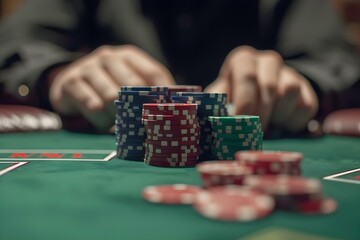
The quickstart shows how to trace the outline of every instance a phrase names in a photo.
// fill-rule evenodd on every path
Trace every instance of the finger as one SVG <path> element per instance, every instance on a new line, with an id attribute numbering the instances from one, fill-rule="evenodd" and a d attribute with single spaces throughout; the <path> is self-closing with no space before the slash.
<path id="1" fill-rule="evenodd" d="M 97 93 L 103 101 L 107 104 L 111 103 L 111 105 L 113 105 L 113 101 L 117 98 L 117 92 L 120 86 L 117 84 L 112 80 L 110 75 L 109 75 L 100 67 L 96 65 L 94 66 L 90 66 L 85 69 L 84 72 L 85 79 Z"/>
<path id="2" fill-rule="evenodd" d="M 297 108 L 293 115 L 290 117 L 287 126 L 288 131 L 297 132 L 303 130 L 306 126 L 309 121 L 310 120 L 314 117 L 318 110 L 318 100 L 316 95 L 312 87 L 309 82 L 305 79 L 303 78 L 302 84 L 301 85 L 301 89 L 300 100 Z"/>
<path id="3" fill-rule="evenodd" d="M 275 52 L 271 51 L 265 51 L 260 54 L 258 58 L 257 64 L 258 70 L 258 81 L 260 97 L 258 109 L 263 128 L 265 130 L 270 120 L 274 105 L 277 97 L 277 92 L 278 82 L 281 66 L 282 68 L 282 60 L 280 55 Z"/>
<path id="4" fill-rule="evenodd" d="M 133 70 L 132 67 L 119 57 L 118 57 L 110 56 L 112 57 L 107 57 L 102 60 L 103 64 L 104 67 L 117 84 L 121 86 L 135 86 L 148 85 L 146 81 Z"/>
<path id="5" fill-rule="evenodd" d="M 75 79 L 71 81 L 66 82 L 68 83 L 64 85 L 64 92 L 67 97 L 69 97 L 72 102 L 77 104 L 77 106 L 81 109 L 86 109 L 90 111 L 98 111 L 103 108 L 104 104 L 102 100 L 89 84 L 82 79 Z"/>
<path id="6" fill-rule="evenodd" d="M 229 75 L 232 87 L 232 99 L 235 106 L 235 114 L 257 114 L 257 102 L 258 88 L 256 80 L 257 80 L 256 57 L 255 52 L 251 50 L 246 50 L 234 57 L 231 63 L 230 71 Z"/>
<path id="7" fill-rule="evenodd" d="M 72 105 L 76 107 L 81 114 L 93 124 L 96 129 L 102 130 L 106 130 L 114 121 L 114 115 L 111 116 L 104 111 L 104 103 L 101 98 L 93 88 L 85 81 L 81 80 L 71 81 L 66 85 L 64 90 L 67 97 L 72 104 Z"/>
<path id="8" fill-rule="evenodd" d="M 229 84 L 223 79 L 217 78 L 219 79 L 217 79 L 206 87 L 204 90 L 204 92 L 213 93 L 229 93 Z"/>
<path id="9" fill-rule="evenodd" d="M 271 121 L 273 124 L 284 128 L 287 124 L 290 117 L 296 110 L 300 95 L 300 81 L 299 77 L 295 71 L 290 69 L 291 68 L 283 67 L 280 73 L 280 77 L 278 85 L 278 98 L 274 108 Z"/>
<path id="10" fill-rule="evenodd" d="M 107 114 L 104 110 L 104 103 L 101 98 L 97 93 L 86 81 L 82 81 L 78 80 L 79 81 L 72 81 L 71 84 L 66 85 L 65 91 L 68 98 L 72 101 L 72 105 L 76 106 L 76 107 L 81 114 L 93 124 L 96 129 L 103 130 L 107 129 L 113 122 L 114 117 Z"/>
<path id="11" fill-rule="evenodd" d="M 152 58 L 142 51 L 137 49 L 130 53 L 125 55 L 125 59 L 132 67 L 136 72 L 144 78 L 149 85 L 160 85 L 158 86 L 174 85 L 175 81 L 170 73 L 166 68 L 166 67 L 161 64 Z"/>

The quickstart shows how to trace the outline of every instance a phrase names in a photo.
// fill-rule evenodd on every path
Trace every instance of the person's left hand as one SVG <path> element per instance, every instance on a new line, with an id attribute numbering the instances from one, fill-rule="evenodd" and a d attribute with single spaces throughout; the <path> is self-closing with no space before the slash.
<path id="1" fill-rule="evenodd" d="M 262 123 L 264 131 L 270 123 L 279 128 L 294 132 L 303 130 L 308 122 L 318 112 L 318 101 L 317 96 L 309 81 L 295 70 L 284 64 L 281 56 L 277 52 L 271 51 L 260 51 L 248 46 L 244 46 L 233 49 L 228 55 L 220 71 L 218 78 L 204 90 L 208 92 L 223 92 L 228 93 L 229 100 L 234 104 L 235 110 L 235 114 L 259 115 Z"/>

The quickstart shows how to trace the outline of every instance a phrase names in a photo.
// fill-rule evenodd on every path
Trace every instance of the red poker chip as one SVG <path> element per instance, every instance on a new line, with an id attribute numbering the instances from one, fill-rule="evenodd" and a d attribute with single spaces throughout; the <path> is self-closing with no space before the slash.
<path id="1" fill-rule="evenodd" d="M 173 136 L 189 135 L 197 133 L 201 132 L 200 131 L 200 127 L 195 127 L 197 128 L 172 128 L 171 130 L 163 129 L 157 129 L 145 128 L 146 133 L 149 134 L 170 134 L 168 133 L 175 135 Z"/>
<path id="2" fill-rule="evenodd" d="M 176 140 L 184 142 L 185 141 L 194 141 L 199 140 L 199 134 L 191 135 L 184 135 L 175 137 L 172 135 L 166 135 L 160 136 L 151 134 L 147 134 L 146 138 L 149 140 L 156 141 L 163 140 L 170 141 L 174 141 Z"/>
<path id="3" fill-rule="evenodd" d="M 262 175 L 273 174 L 277 174 L 296 175 L 301 175 L 301 166 L 300 162 L 282 162 L 276 161 L 272 162 L 268 161 L 264 162 L 248 162 L 244 161 L 246 162 L 237 162 L 240 164 L 248 167 L 253 169 L 254 174 Z"/>
<path id="4" fill-rule="evenodd" d="M 196 195 L 201 191 L 199 187 L 189 185 L 181 184 L 175 184 L 172 185 L 149 186 L 145 188 L 142 193 L 143 198 L 148 202 L 166 204 L 192 204 Z"/>
<path id="5" fill-rule="evenodd" d="M 197 123 L 199 122 L 196 122 L 192 124 L 180 125 L 173 125 L 155 124 L 151 124 L 149 125 L 145 123 L 144 124 L 145 129 L 151 129 L 154 131 L 164 130 L 165 131 L 172 131 L 182 129 L 193 129 L 200 128 L 200 125 Z"/>
<path id="6" fill-rule="evenodd" d="M 264 217 L 270 214 L 274 208 L 275 204 L 272 197 L 263 193 L 243 187 L 229 185 L 227 186 L 210 188 L 197 194 L 193 205 L 196 211 L 198 211 L 202 216 L 213 219 L 228 221 L 253 221 Z"/>
<path id="7" fill-rule="evenodd" d="M 198 125 L 199 123 L 197 119 L 187 120 L 182 119 L 166 120 L 154 120 L 142 119 L 142 123 L 146 126 L 151 126 L 158 125 L 162 126 L 164 125 L 177 126 L 192 125 L 196 124 Z"/>
<path id="8" fill-rule="evenodd" d="M 277 175 L 251 175 L 253 176 L 248 176 L 244 178 L 243 184 L 257 189 L 265 192 L 274 196 L 279 195 L 290 195 L 317 194 L 321 192 L 321 185 L 320 181 L 316 179 L 306 178 L 299 176 Z"/>
<path id="9" fill-rule="evenodd" d="M 176 153 L 180 154 L 187 153 L 185 154 L 196 153 L 200 153 L 200 149 L 198 148 L 179 149 L 169 149 L 171 150 L 160 148 L 153 147 L 151 148 L 145 148 L 145 151 L 148 152 L 160 154 L 167 154 Z"/>
<path id="10" fill-rule="evenodd" d="M 240 165 L 234 161 L 228 161 L 216 161 L 204 162 L 197 165 L 197 169 L 202 179 L 203 185 L 206 188 L 222 185 L 241 185 L 245 177 L 252 174 L 252 169 L 244 166 Z"/>
<path id="11" fill-rule="evenodd" d="M 154 114 L 151 114 L 147 115 L 142 115 L 143 120 L 144 119 L 151 120 L 164 120 L 162 121 L 169 120 L 193 120 L 198 118 L 197 115 L 198 114 L 186 115 L 181 115 L 183 116 L 176 115 L 178 116 L 170 115 L 163 115 L 159 114 L 155 115 Z"/>
<path id="12" fill-rule="evenodd" d="M 165 115 L 180 116 L 184 117 L 193 115 L 197 115 L 197 110 L 185 110 L 187 109 L 181 110 L 165 110 L 159 111 L 161 110 L 156 110 L 150 109 L 152 110 L 147 109 L 143 109 L 142 112 L 142 116 L 147 115 Z"/>
<path id="13" fill-rule="evenodd" d="M 195 167 L 198 162 L 197 161 L 197 160 L 192 159 L 184 161 L 167 160 L 149 159 L 144 159 L 144 163 L 152 165 L 156 164 L 157 166 L 161 165 L 165 167 L 169 166 L 170 167 L 177 167 L 184 166 L 191 167 Z"/>
<path id="14" fill-rule="evenodd" d="M 337 204 L 336 200 L 329 198 L 320 198 L 316 199 L 311 199 L 303 201 L 298 202 L 297 205 L 297 209 L 300 213 L 309 214 L 329 214 L 335 212 L 337 208 Z"/>
<path id="15" fill-rule="evenodd" d="M 143 109 L 148 110 L 166 111 L 183 110 L 197 110 L 197 104 L 179 103 L 160 103 L 162 104 L 154 103 L 145 103 L 147 104 L 143 104 Z"/>
<path id="16" fill-rule="evenodd" d="M 177 158 L 185 158 L 194 157 L 198 157 L 199 153 L 195 152 L 189 153 L 158 153 L 150 151 L 146 151 L 146 156 L 160 158 L 170 157 Z"/>
<path id="17" fill-rule="evenodd" d="M 196 161 L 178 162 L 172 162 L 158 161 L 148 160 L 144 160 L 144 163 L 152 166 L 163 167 L 195 167 L 197 163 Z"/>
<path id="18" fill-rule="evenodd" d="M 155 146 L 170 147 L 186 146 L 191 145 L 197 145 L 199 144 L 199 140 L 198 139 L 194 141 L 181 141 L 175 140 L 169 141 L 165 140 L 155 141 L 147 139 L 146 138 L 145 143 L 147 143 Z"/>
<path id="19" fill-rule="evenodd" d="M 184 157 L 178 156 L 170 156 L 172 155 L 166 156 L 156 156 L 145 154 L 144 159 L 148 160 L 159 161 L 176 162 L 196 161 L 197 161 L 198 157 L 198 155 L 188 156 L 182 156 Z"/>
<path id="20" fill-rule="evenodd" d="M 275 162 L 273 161 L 286 162 L 300 162 L 303 158 L 302 154 L 298 152 L 273 151 L 239 151 L 235 153 L 235 159 L 241 163 L 246 162 L 259 162 L 267 161 Z"/>
<path id="21" fill-rule="evenodd" d="M 175 147 L 166 147 L 145 143 L 145 148 L 144 146 L 145 151 L 160 153 L 184 153 L 199 152 L 200 148 L 199 145 L 187 145 Z"/>

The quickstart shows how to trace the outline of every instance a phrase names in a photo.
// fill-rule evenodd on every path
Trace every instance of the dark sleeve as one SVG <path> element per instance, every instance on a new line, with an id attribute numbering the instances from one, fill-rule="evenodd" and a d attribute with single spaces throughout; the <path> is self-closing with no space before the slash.
<path id="1" fill-rule="evenodd" d="M 329 104 L 329 97 L 339 96 L 341 94 L 347 93 L 349 89 L 357 87 L 360 79 L 360 62 L 359 55 L 354 47 L 350 46 L 345 36 L 345 27 L 339 16 L 331 5 L 330 1 L 324 0 L 295 0 L 288 10 L 283 21 L 279 34 L 277 49 L 285 58 L 287 64 L 296 69 L 311 81 L 318 93 L 320 100 L 320 104 Z M 330 104 L 337 104 L 332 101 Z M 348 103 L 351 104 L 360 104 L 360 103 Z M 343 96 L 346 97 L 354 98 L 350 96 Z"/>
<path id="2" fill-rule="evenodd" d="M 44 73 L 52 67 L 64 63 L 70 62 L 79 57 L 78 51 L 86 35 L 86 7 L 82 0 L 28 0 L 21 6 L 19 10 L 1 23 L 0 28 L 0 89 L 3 88 L 4 94 L 13 96 L 21 103 L 36 105 L 43 107 L 48 107 L 46 88 L 43 81 Z M 21 97 L 18 91 L 20 85 L 26 85 L 29 89 L 29 94 Z"/>

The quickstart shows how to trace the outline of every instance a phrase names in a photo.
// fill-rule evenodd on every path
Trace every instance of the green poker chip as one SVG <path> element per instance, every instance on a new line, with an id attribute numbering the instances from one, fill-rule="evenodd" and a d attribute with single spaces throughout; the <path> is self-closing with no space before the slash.
<path id="1" fill-rule="evenodd" d="M 261 132 L 256 132 L 254 133 L 249 133 L 231 134 L 223 134 L 213 133 L 213 137 L 216 139 L 221 140 L 230 139 L 228 140 L 240 141 L 250 139 L 261 139 L 261 141 L 263 137 L 263 133 Z"/>
<path id="2" fill-rule="evenodd" d="M 256 122 L 254 123 L 260 122 L 260 120 L 259 116 L 251 115 L 237 115 L 233 116 L 209 116 L 209 121 L 215 123 L 234 123 L 251 122 Z"/>

